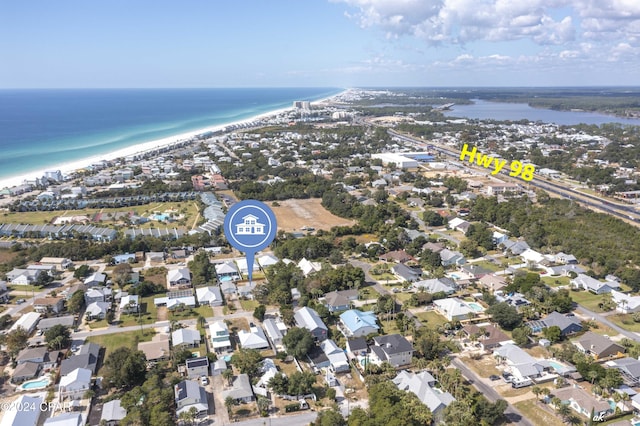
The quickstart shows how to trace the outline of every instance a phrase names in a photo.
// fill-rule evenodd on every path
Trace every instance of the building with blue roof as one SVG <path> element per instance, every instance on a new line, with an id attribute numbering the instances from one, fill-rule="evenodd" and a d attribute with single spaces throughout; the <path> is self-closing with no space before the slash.
<path id="1" fill-rule="evenodd" d="M 348 338 L 363 337 L 373 333 L 377 333 L 380 327 L 377 324 L 377 319 L 375 314 L 369 311 L 365 312 L 355 309 L 344 311 L 340 316 L 340 323 L 339 327 L 344 336 Z"/>

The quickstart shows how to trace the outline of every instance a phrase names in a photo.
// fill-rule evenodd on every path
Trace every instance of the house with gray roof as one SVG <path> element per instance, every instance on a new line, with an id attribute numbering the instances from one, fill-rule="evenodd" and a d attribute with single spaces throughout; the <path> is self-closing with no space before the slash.
<path id="1" fill-rule="evenodd" d="M 97 272 L 91 275 L 84 280 L 84 285 L 88 287 L 99 286 L 103 286 L 106 282 L 107 276 L 104 274 Z"/>
<path id="2" fill-rule="evenodd" d="M 195 408 L 198 414 L 207 414 L 209 408 L 205 389 L 199 385 L 195 380 L 185 380 L 174 385 L 174 394 L 176 406 L 176 416 L 180 416 L 181 413 L 190 411 L 192 407 Z"/>
<path id="3" fill-rule="evenodd" d="M 527 324 L 535 334 L 536 333 L 541 331 L 545 328 L 555 326 L 559 327 L 563 336 L 564 336 L 576 333 L 582 330 L 581 322 L 577 317 L 564 315 L 554 311 L 542 320 L 532 321 Z"/>
<path id="4" fill-rule="evenodd" d="M 223 391 L 222 397 L 224 401 L 226 398 L 231 397 L 235 401 L 242 403 L 247 403 L 256 399 L 253 392 L 253 388 L 250 382 L 249 376 L 246 374 L 240 374 L 234 377 L 231 389 Z"/>
<path id="5" fill-rule="evenodd" d="M 614 368 L 620 371 L 623 379 L 626 384 L 632 387 L 636 387 L 640 385 L 640 360 L 634 358 L 626 357 L 623 358 L 607 361 L 606 364 L 609 368 Z"/>
<path id="6" fill-rule="evenodd" d="M 577 347 L 580 352 L 593 356 L 597 360 L 609 357 L 614 357 L 621 356 L 625 351 L 624 347 L 601 335 L 588 331 L 572 343 Z"/>
<path id="7" fill-rule="evenodd" d="M 97 301 L 91 303 L 86 307 L 85 314 L 87 320 L 101 320 L 105 318 L 107 314 L 111 307 L 111 302 L 103 302 Z"/>
<path id="8" fill-rule="evenodd" d="M 530 248 L 526 241 L 522 241 L 505 240 L 501 245 L 505 254 L 510 253 L 517 256 L 521 254 Z"/>
<path id="9" fill-rule="evenodd" d="M 75 319 L 73 315 L 69 315 L 65 316 L 55 317 L 49 318 L 45 318 L 40 320 L 37 325 L 37 329 L 45 332 L 55 325 L 60 325 L 71 328 L 75 327 Z"/>
<path id="10" fill-rule="evenodd" d="M 116 399 L 107 402 L 103 405 L 101 417 L 101 425 L 103 421 L 108 426 L 116 426 L 123 420 L 127 413 L 125 409 L 121 405 L 121 399 Z"/>
<path id="11" fill-rule="evenodd" d="M 565 264 L 567 265 L 549 266 L 545 268 L 549 276 L 569 276 L 573 273 L 578 274 L 584 274 L 587 270 L 576 264 Z"/>
<path id="12" fill-rule="evenodd" d="M 270 318 L 266 318 L 263 322 L 263 326 L 266 334 L 273 347 L 276 348 L 282 347 L 283 333 L 276 320 Z M 285 328 L 284 323 L 282 324 Z"/>
<path id="13" fill-rule="evenodd" d="M 612 289 L 618 290 L 620 287 L 620 283 L 613 281 L 602 282 L 596 279 L 584 274 L 579 274 L 578 276 L 570 281 L 571 285 L 575 288 L 582 288 L 593 293 L 597 294 L 601 294 L 610 293 Z"/>
<path id="14" fill-rule="evenodd" d="M 562 402 L 562 403 L 567 405 L 575 411 L 584 416 L 590 417 L 593 415 L 594 417 L 603 416 L 603 417 L 612 411 L 607 401 L 597 399 L 582 388 L 576 387 L 567 387 L 559 389 L 553 391 L 554 396 L 558 397 Z"/>
<path id="15" fill-rule="evenodd" d="M 465 263 L 466 261 L 463 255 L 459 252 L 450 250 L 445 248 L 439 253 L 441 260 L 442 266 L 461 265 Z"/>
<path id="16" fill-rule="evenodd" d="M 419 268 L 413 268 L 401 263 L 394 265 L 391 269 L 391 271 L 398 279 L 409 282 L 414 282 L 419 280 L 422 272 Z"/>
<path id="17" fill-rule="evenodd" d="M 544 370 L 544 365 L 515 344 L 509 343 L 505 343 L 493 351 L 493 355 L 504 360 L 514 376 L 520 380 L 530 379 L 540 376 Z"/>
<path id="18" fill-rule="evenodd" d="M 173 347 L 198 347 L 201 342 L 201 336 L 199 331 L 194 329 L 186 328 L 182 328 L 171 332 L 171 338 Z"/>
<path id="19" fill-rule="evenodd" d="M 442 421 L 445 408 L 449 406 L 456 399 L 449 393 L 435 387 L 436 381 L 431 374 L 425 371 L 418 373 L 414 373 L 404 370 L 399 372 L 397 376 L 391 381 L 401 390 L 414 393 L 421 402 L 428 407 L 433 415 L 434 423 L 437 424 Z"/>
<path id="20" fill-rule="evenodd" d="M 324 295 L 324 304 L 330 312 L 335 312 L 344 311 L 350 309 L 353 301 L 358 299 L 358 290 L 343 290 L 341 291 L 335 291 L 329 292 Z"/>
<path id="21" fill-rule="evenodd" d="M 435 293 L 442 292 L 449 295 L 455 292 L 456 285 L 454 281 L 449 278 L 444 277 L 440 278 L 437 278 L 418 281 L 413 283 L 412 286 L 417 289 L 433 294 Z"/>
<path id="22" fill-rule="evenodd" d="M 307 307 L 303 307 L 294 313 L 294 318 L 297 326 L 309 330 L 313 336 L 317 341 L 321 341 L 327 338 L 328 329 L 315 310 Z"/>
<path id="23" fill-rule="evenodd" d="M 392 335 L 377 336 L 372 339 L 374 344 L 369 347 L 371 352 L 370 361 L 375 364 L 380 364 L 383 362 L 387 362 L 396 368 L 401 366 L 410 364 L 414 350 L 412 344 L 403 336 L 399 334 L 390 334 Z"/>
<path id="24" fill-rule="evenodd" d="M 101 347 L 94 343 L 85 343 L 80 348 L 77 354 L 70 357 L 62 361 L 60 371 L 60 375 L 63 376 L 68 374 L 78 368 L 89 369 L 94 375 L 96 370 L 96 366 L 98 362 Z"/>

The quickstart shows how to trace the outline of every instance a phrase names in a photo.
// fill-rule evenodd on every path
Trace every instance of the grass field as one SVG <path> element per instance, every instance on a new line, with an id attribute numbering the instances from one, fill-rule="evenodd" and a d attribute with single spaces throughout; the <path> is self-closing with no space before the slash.
<path id="1" fill-rule="evenodd" d="M 304 226 L 327 230 L 335 226 L 353 226 L 356 222 L 352 220 L 341 218 L 332 214 L 321 205 L 321 199 L 299 199 L 293 200 L 278 201 L 279 206 L 270 205 L 276 216 L 279 230 L 283 230 L 286 232 L 299 231 Z"/>
<path id="2" fill-rule="evenodd" d="M 622 328 L 629 331 L 636 332 L 640 332 L 640 323 L 634 321 L 631 314 L 614 314 L 608 316 L 607 319 Z"/>
<path id="3" fill-rule="evenodd" d="M 474 371 L 477 374 L 481 377 L 487 378 L 491 375 L 499 375 L 502 373 L 497 368 L 495 358 L 488 356 L 486 356 L 479 360 L 474 360 L 468 357 L 460 357 L 464 362 L 464 364 Z"/>
<path id="4" fill-rule="evenodd" d="M 541 277 L 542 282 L 551 287 L 568 286 L 570 286 L 570 278 L 568 277 L 564 277 L 560 276 L 556 277 L 542 276 L 544 277 Z M 572 292 L 571 294 L 576 294 L 576 292 Z"/>
<path id="5" fill-rule="evenodd" d="M 528 400 L 515 403 L 514 406 L 528 419 L 534 424 L 538 426 L 562 426 L 565 424 L 555 414 L 543 407 L 534 400 Z"/>
<path id="6" fill-rule="evenodd" d="M 587 291 L 571 291 L 570 295 L 573 301 L 581 305 L 582 305 L 588 309 L 598 313 L 604 312 L 598 305 L 603 301 L 603 295 L 597 295 Z"/>
<path id="7" fill-rule="evenodd" d="M 448 322 L 446 318 L 440 315 L 434 311 L 425 311 L 416 314 L 416 315 L 424 325 L 432 328 L 436 328 L 442 325 L 447 322 Z"/>
<path id="8" fill-rule="evenodd" d="M 145 330 L 143 331 L 137 330 L 135 331 L 127 332 L 103 335 L 99 336 L 90 336 L 87 341 L 98 344 L 105 348 L 105 360 L 111 352 L 120 347 L 126 346 L 132 349 L 137 349 L 137 343 L 140 342 L 151 341 L 155 331 L 151 330 Z"/>

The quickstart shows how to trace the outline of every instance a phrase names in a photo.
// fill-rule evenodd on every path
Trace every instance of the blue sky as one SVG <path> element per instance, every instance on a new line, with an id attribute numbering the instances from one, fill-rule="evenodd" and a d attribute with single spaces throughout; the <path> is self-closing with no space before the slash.
<path id="1" fill-rule="evenodd" d="M 383 86 L 483 86 L 640 85 L 640 0 L 254 0 L 220 1 L 196 0 L 22 1 L 0 0 L 0 88 L 135 87 L 259 87 L 314 86 L 347 87 Z"/>

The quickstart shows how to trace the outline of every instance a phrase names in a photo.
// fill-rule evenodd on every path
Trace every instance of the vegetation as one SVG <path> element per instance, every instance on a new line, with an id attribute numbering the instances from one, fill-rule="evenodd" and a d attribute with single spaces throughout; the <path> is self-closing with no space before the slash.
<path id="1" fill-rule="evenodd" d="M 305 356 L 314 345 L 314 339 L 310 331 L 305 328 L 293 327 L 287 331 L 287 333 L 283 338 L 283 342 L 288 354 L 297 358 L 301 358 Z"/>
<path id="2" fill-rule="evenodd" d="M 106 359 L 103 366 L 103 370 L 104 382 L 107 387 L 114 387 L 120 389 L 130 389 L 139 384 L 144 382 L 146 377 L 146 357 L 142 351 L 133 350 L 127 347 L 121 347 L 114 350 Z"/>
<path id="3" fill-rule="evenodd" d="M 45 332 L 45 340 L 50 350 L 60 350 L 68 347 L 71 343 L 71 331 L 68 327 L 58 324 L 50 328 Z"/>

